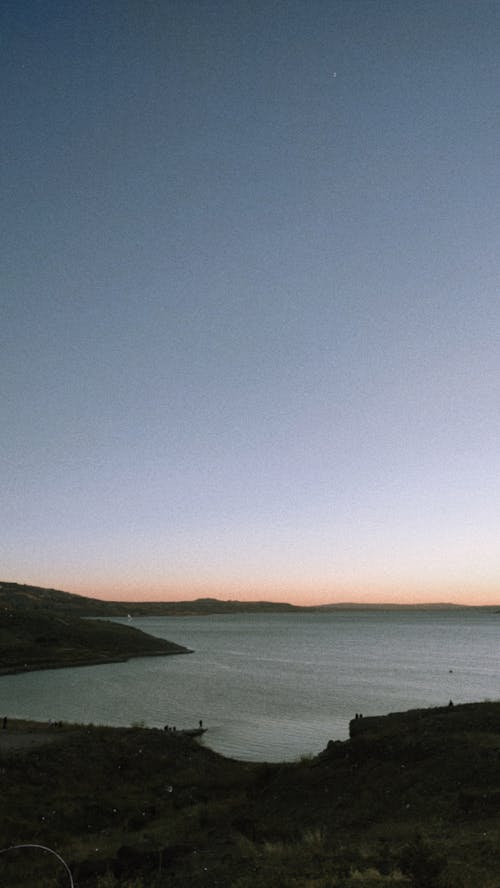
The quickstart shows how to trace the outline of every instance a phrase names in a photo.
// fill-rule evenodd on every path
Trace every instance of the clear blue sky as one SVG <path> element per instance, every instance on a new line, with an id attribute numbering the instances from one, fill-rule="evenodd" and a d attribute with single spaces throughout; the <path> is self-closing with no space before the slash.
<path id="1" fill-rule="evenodd" d="M 500 3 L 474 0 L 251 2 L 5 0 L 0 15 L 2 243 L 1 282 L 1 479 L 0 578 L 110 597 L 181 598 L 202 595 L 318 602 L 338 599 L 500 601 Z"/>

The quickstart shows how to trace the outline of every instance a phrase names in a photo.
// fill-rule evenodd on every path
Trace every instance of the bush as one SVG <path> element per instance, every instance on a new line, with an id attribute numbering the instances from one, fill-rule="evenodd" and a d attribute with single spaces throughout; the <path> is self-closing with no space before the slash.
<path id="1" fill-rule="evenodd" d="M 438 888 L 439 878 L 444 868 L 444 861 L 432 848 L 429 844 L 424 841 L 421 835 L 417 834 L 413 842 L 404 847 L 400 855 L 399 864 L 402 872 L 410 877 L 413 888 Z"/>

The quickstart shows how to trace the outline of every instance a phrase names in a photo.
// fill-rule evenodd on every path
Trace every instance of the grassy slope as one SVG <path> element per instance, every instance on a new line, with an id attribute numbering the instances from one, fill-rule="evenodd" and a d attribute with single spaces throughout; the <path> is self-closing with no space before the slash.
<path id="1" fill-rule="evenodd" d="M 229 761 L 187 739 L 155 730 L 98 728 L 60 728 L 60 742 L 28 752 L 1 756 L 0 832 L 6 845 L 33 841 L 55 849 L 72 863 L 79 888 L 202 886 L 309 888 L 375 888 L 413 885 L 426 888 L 498 888 L 500 867 L 500 703 L 484 703 L 353 722 L 351 741 L 331 744 L 319 757 L 294 764 L 262 765 Z M 42 854 L 12 852 L 0 858 L 0 884 L 55 888 L 58 865 Z"/>
<path id="2" fill-rule="evenodd" d="M 124 604 L 108 602 L 73 594 L 58 590 L 20 584 L 7 581 L 0 581 L 0 608 L 7 608 L 11 611 L 27 610 L 31 613 L 41 610 L 76 616 L 127 616 L 127 609 Z"/>
<path id="3" fill-rule="evenodd" d="M 116 661 L 138 656 L 185 653 L 186 649 L 163 639 L 155 638 L 134 628 L 104 621 L 85 620 L 78 617 L 38 610 L 32 613 L 24 609 L 13 610 L 0 607 L 0 673 Z"/>

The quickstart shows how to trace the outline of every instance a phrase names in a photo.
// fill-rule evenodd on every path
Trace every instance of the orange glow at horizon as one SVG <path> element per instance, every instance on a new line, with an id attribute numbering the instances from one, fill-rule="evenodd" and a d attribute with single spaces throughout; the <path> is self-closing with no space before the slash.
<path id="1" fill-rule="evenodd" d="M 317 584 L 308 586 L 295 584 L 227 582 L 139 583 L 122 581 L 91 584 L 84 581 L 61 583 L 53 587 L 76 594 L 113 601 L 148 602 L 170 602 L 208 598 L 254 602 L 267 601 L 305 606 L 346 603 L 373 605 L 377 604 L 406 605 L 446 603 L 470 606 L 500 606 L 500 594 L 496 586 L 486 584 L 475 587 L 449 583 L 436 585 L 405 584 L 404 592 L 401 585 L 373 583 L 351 584 Z"/>

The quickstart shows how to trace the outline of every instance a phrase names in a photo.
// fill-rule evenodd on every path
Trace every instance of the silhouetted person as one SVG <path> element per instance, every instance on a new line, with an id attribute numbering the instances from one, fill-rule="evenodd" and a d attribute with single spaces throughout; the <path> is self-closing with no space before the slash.
<path id="1" fill-rule="evenodd" d="M 2 724 L 3 729 L 6 729 L 7 727 L 7 719 L 6 715 L 3 719 L 3 726 Z"/>
<path id="2" fill-rule="evenodd" d="M 203 722 L 201 718 L 199 721 L 199 728 L 202 729 L 203 727 Z"/>

